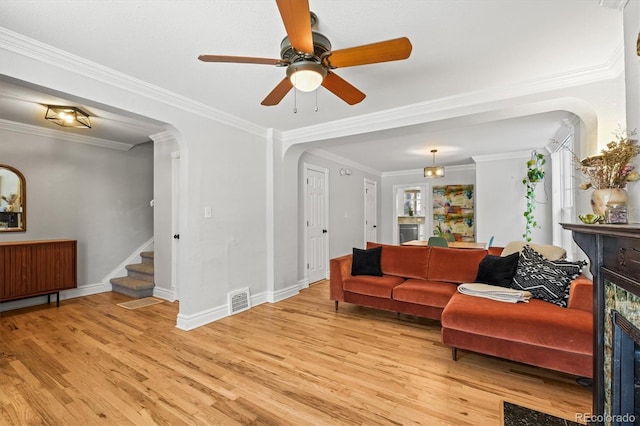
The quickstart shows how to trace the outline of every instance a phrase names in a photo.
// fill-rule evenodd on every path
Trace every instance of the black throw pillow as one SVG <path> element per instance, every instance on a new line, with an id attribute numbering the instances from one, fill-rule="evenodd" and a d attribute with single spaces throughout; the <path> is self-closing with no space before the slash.
<path id="1" fill-rule="evenodd" d="M 489 284 L 504 287 L 510 287 L 518 265 L 519 257 L 519 253 L 518 252 L 502 257 L 501 256 L 487 255 L 480 263 L 478 273 L 474 282 Z"/>
<path id="2" fill-rule="evenodd" d="M 358 275 L 366 275 L 381 276 L 383 275 L 380 263 L 382 247 L 378 247 L 366 250 L 353 248 L 352 267 L 351 275 L 355 276 Z"/>

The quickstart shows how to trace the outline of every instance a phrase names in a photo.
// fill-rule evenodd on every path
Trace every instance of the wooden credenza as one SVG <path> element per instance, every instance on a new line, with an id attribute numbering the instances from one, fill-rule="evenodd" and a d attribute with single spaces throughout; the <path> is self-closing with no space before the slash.
<path id="1" fill-rule="evenodd" d="M 59 291 L 77 287 L 77 240 L 42 240 L 40 241 L 28 241 L 0 242 L 0 302 L 43 295 L 57 294 L 57 304 L 59 307 Z"/>

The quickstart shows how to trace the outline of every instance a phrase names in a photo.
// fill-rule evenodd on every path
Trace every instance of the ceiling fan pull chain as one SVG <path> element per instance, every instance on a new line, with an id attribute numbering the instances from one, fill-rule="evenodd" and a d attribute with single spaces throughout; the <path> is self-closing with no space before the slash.
<path id="1" fill-rule="evenodd" d="M 293 112 L 296 113 L 297 113 L 297 91 L 294 87 L 294 105 Z"/>
<path id="2" fill-rule="evenodd" d="M 316 89 L 315 92 L 315 112 L 318 112 L 318 101 L 317 103 L 318 95 L 318 89 Z"/>

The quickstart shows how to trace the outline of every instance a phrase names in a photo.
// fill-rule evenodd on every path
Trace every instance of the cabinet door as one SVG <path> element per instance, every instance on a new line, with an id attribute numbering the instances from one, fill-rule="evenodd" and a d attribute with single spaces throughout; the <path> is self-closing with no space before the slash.
<path id="1" fill-rule="evenodd" d="M 75 288 L 77 284 L 77 242 L 73 240 L 66 240 L 60 241 L 55 240 L 42 242 L 26 242 L 22 244 L 0 244 L 0 300 L 8 300 L 50 293 L 66 289 Z"/>
<path id="2" fill-rule="evenodd" d="M 31 262 L 31 250 L 29 246 L 19 245 L 8 246 L 0 247 L 0 299 L 6 299 L 20 297 L 21 295 L 33 293 L 36 287 L 34 280 L 31 279 L 31 270 L 28 266 Z"/>

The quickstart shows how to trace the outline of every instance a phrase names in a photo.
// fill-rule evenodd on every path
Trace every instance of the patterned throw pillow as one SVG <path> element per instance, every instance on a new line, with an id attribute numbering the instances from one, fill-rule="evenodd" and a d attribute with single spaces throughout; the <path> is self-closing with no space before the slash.
<path id="1" fill-rule="evenodd" d="M 523 249 L 520 255 L 517 268 L 512 282 L 511 287 L 518 290 L 523 290 L 531 292 L 533 298 L 538 298 L 562 307 L 566 307 L 569 295 L 569 287 L 572 280 L 579 276 L 586 262 L 582 261 L 575 262 L 561 261 L 549 261 L 540 254 L 527 245 Z"/>

